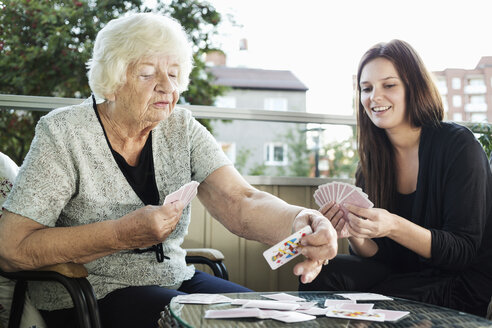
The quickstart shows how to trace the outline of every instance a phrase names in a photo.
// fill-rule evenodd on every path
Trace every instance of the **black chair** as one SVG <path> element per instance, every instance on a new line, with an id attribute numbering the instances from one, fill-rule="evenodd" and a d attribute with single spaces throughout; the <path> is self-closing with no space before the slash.
<path id="1" fill-rule="evenodd" d="M 5 272 L 0 270 L 0 275 L 8 279 L 16 281 L 14 291 L 9 319 L 9 323 L 8 328 L 19 328 L 23 311 L 28 281 L 53 281 L 61 283 L 67 290 L 72 298 L 77 315 L 79 328 L 101 328 L 101 325 L 97 301 L 92 287 L 86 278 L 89 274 L 83 265 L 70 263 L 66 263 L 47 267 L 33 271 Z M 228 280 L 228 272 L 223 262 L 224 258 L 223 254 L 219 250 L 203 248 L 205 249 L 187 249 L 186 261 L 190 264 L 204 264 L 209 266 L 213 272 L 215 276 Z"/>

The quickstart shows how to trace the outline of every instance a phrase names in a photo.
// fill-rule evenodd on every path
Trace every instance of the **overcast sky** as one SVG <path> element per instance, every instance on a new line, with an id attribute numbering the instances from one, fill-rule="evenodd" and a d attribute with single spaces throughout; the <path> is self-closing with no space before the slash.
<path id="1" fill-rule="evenodd" d="M 415 0 L 411 1 L 391 0 L 341 0 L 337 1 L 325 0 L 210 0 L 212 4 L 223 14 L 232 14 L 241 28 L 224 24 L 220 29 L 222 36 L 219 40 L 226 51 L 236 47 L 238 37 L 247 37 L 249 48 L 247 58 L 232 55 L 230 64 L 238 63 L 257 68 L 291 70 L 309 89 L 307 96 L 307 112 L 332 114 L 352 114 L 352 76 L 356 71 L 359 59 L 368 48 L 377 43 L 397 38 L 409 42 L 421 56 L 428 69 L 432 71 L 448 68 L 474 68 L 482 56 L 492 56 L 492 0 Z"/>

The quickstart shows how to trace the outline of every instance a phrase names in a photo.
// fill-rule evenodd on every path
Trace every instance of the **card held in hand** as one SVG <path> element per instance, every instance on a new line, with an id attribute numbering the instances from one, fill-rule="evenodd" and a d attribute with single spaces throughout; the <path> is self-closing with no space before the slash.
<path id="1" fill-rule="evenodd" d="M 299 243 L 301 238 L 313 232 L 310 226 L 307 226 L 296 232 L 282 241 L 273 246 L 264 252 L 263 255 L 273 271 L 296 257 L 300 254 L 300 245 Z"/>

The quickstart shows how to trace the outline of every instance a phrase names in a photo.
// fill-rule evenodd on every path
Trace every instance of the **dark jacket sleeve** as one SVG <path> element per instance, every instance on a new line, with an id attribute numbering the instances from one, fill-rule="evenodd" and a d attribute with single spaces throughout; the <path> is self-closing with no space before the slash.
<path id="1" fill-rule="evenodd" d="M 487 186 L 490 175 L 490 170 L 483 150 L 471 132 L 463 129 L 445 141 L 445 150 L 441 159 L 440 172 L 431 172 L 440 178 L 440 185 L 428 191 L 442 194 L 437 197 L 431 197 L 441 204 L 430 204 L 430 207 L 439 207 L 439 210 L 430 210 L 434 214 L 439 213 L 442 217 L 429 218 L 430 226 L 426 226 L 431 232 L 432 237 L 431 250 L 431 259 L 423 261 L 439 268 L 449 270 L 461 270 L 466 268 L 475 258 L 480 247 L 487 218 Z"/>

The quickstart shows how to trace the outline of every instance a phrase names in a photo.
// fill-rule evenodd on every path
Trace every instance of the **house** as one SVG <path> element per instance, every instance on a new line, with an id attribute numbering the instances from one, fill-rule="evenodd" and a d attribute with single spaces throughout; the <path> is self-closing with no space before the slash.
<path id="1" fill-rule="evenodd" d="M 279 116 L 284 111 L 306 112 L 306 92 L 308 88 L 289 70 L 273 70 L 239 67 L 231 67 L 225 66 L 225 60 L 217 60 L 217 56 L 213 56 L 208 62 L 214 62 L 215 66 L 209 66 L 209 70 L 215 77 L 215 84 L 226 86 L 230 88 L 225 94 L 216 100 L 216 106 L 225 108 L 248 109 L 279 111 Z M 257 174 L 264 175 L 283 175 L 288 171 L 289 161 L 288 157 L 289 147 L 284 135 L 289 131 L 297 129 L 300 124 L 253 121 L 234 121 L 230 122 L 214 121 L 212 125 L 214 135 L 226 153 L 242 174 L 251 175 Z"/>

